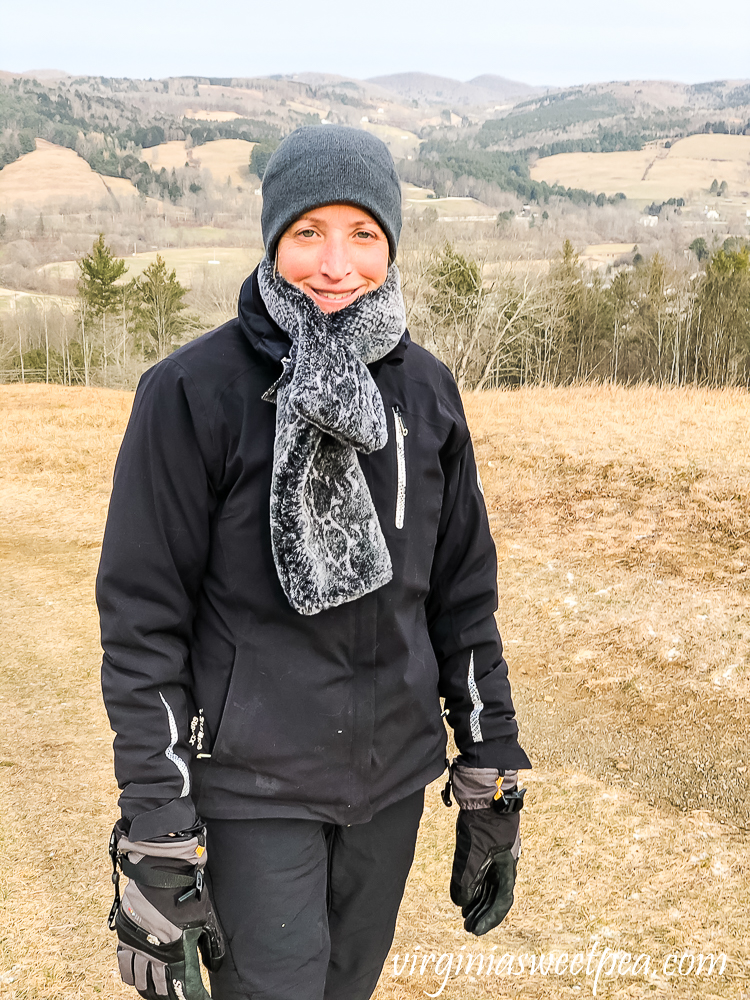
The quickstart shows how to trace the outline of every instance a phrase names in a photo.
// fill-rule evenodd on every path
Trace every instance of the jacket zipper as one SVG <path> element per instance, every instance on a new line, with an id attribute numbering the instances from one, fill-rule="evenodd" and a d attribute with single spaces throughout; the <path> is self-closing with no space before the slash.
<path id="1" fill-rule="evenodd" d="M 397 529 L 403 529 L 404 521 L 407 483 L 406 478 L 405 443 L 405 438 L 408 434 L 408 429 L 405 424 L 399 407 L 393 407 L 397 460 L 397 489 L 395 519 L 395 525 Z"/>

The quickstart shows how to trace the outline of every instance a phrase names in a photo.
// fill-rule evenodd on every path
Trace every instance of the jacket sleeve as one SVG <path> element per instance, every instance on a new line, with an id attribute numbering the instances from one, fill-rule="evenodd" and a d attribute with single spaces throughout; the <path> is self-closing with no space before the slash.
<path id="1" fill-rule="evenodd" d="M 449 401 L 455 409 L 455 425 L 441 456 L 445 479 L 443 505 L 426 609 L 430 636 L 440 669 L 440 694 L 445 700 L 446 714 L 465 764 L 509 770 L 532 767 L 518 740 L 518 730 L 503 649 L 494 616 L 498 606 L 497 585 L 497 560 L 471 440 L 457 388 L 451 378 Z"/>
<path id="2" fill-rule="evenodd" d="M 116 466 L 97 582 L 97 593 L 103 650 L 102 689 L 111 726 L 114 731 L 115 772 L 121 794 L 119 802 L 124 819 L 131 821 L 130 836 L 137 841 L 189 828 L 196 819 L 191 793 L 189 727 L 191 718 L 189 650 L 196 602 L 207 560 L 211 516 L 215 501 L 208 464 L 213 453 L 207 416 L 193 382 L 177 363 L 168 359 L 146 373 L 141 380 Z"/>

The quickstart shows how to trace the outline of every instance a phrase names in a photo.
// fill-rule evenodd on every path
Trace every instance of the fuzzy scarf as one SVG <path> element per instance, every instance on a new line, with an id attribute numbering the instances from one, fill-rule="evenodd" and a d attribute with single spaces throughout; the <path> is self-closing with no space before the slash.
<path id="1" fill-rule="evenodd" d="M 303 292 L 274 272 L 271 262 L 265 257 L 258 270 L 259 291 L 272 319 L 290 336 L 292 347 L 282 375 L 263 397 L 277 405 L 276 427 L 271 492 L 271 534 L 274 559 L 281 585 L 293 609 L 308 616 L 356 599 L 386 584 L 392 577 L 391 560 L 356 451 L 367 454 L 383 448 L 389 436 L 382 397 L 366 366 L 384 357 L 398 344 L 405 330 L 405 312 L 397 266 L 390 265 L 385 283 L 338 312 L 325 313 Z"/>

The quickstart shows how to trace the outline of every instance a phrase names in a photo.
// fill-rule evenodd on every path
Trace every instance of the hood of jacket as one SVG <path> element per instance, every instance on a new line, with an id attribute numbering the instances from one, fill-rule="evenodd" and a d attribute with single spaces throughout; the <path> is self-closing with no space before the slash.
<path id="1" fill-rule="evenodd" d="M 255 350 L 265 358 L 279 365 L 290 354 L 291 340 L 287 333 L 272 319 L 261 296 L 256 269 L 245 280 L 240 290 L 238 306 L 238 318 L 241 329 Z M 401 364 L 411 339 L 407 329 L 398 344 L 383 358 L 367 367 L 375 373 L 384 364 Z"/>

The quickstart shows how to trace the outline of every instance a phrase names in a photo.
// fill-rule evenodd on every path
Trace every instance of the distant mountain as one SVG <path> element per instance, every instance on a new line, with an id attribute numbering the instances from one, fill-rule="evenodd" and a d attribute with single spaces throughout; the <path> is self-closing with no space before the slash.
<path id="1" fill-rule="evenodd" d="M 7 79 L 19 78 L 26 79 L 35 79 L 41 82 L 47 82 L 61 80 L 69 77 L 70 75 L 67 71 L 52 69 L 34 69 L 20 72 L 12 72 L 4 71 L 0 72 L 0 76 Z"/>
<path id="2" fill-rule="evenodd" d="M 542 88 L 531 86 L 527 84 L 491 74 L 483 74 L 468 81 L 468 85 L 485 90 L 497 100 L 504 101 L 526 97 L 539 92 Z"/>
<path id="3" fill-rule="evenodd" d="M 489 103 L 506 102 L 535 94 L 539 89 L 523 83 L 492 75 L 480 76 L 469 82 L 463 82 L 452 79 L 424 73 L 402 73 L 370 78 L 367 82 L 381 87 L 409 100 L 430 104 L 465 106 L 483 105 Z"/>

